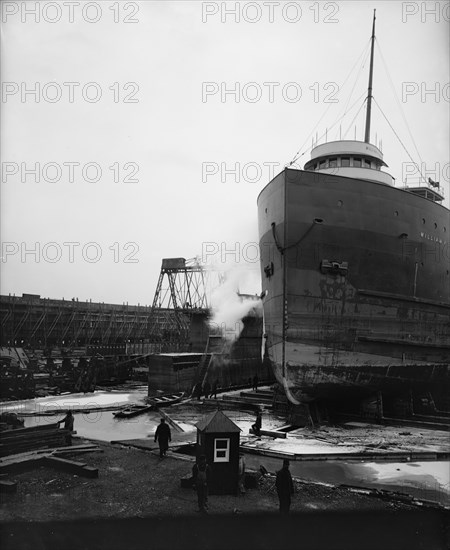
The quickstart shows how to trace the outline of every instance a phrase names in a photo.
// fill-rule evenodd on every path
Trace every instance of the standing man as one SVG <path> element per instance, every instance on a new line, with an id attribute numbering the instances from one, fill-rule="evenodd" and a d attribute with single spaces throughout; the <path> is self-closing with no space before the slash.
<path id="1" fill-rule="evenodd" d="M 216 379 L 213 384 L 210 396 L 211 399 L 214 396 L 215 399 L 217 399 L 217 395 L 218 387 L 219 382 L 218 379 Z"/>
<path id="2" fill-rule="evenodd" d="M 261 410 L 258 410 L 255 422 L 252 426 L 252 430 L 255 435 L 259 437 L 261 434 L 260 435 L 262 424 L 262 414 Z"/>
<path id="3" fill-rule="evenodd" d="M 165 422 L 165 418 L 161 418 L 160 424 L 158 426 L 155 433 L 154 442 L 158 441 L 159 445 L 160 453 L 160 458 L 163 458 L 163 456 L 166 456 L 166 452 L 168 448 L 168 444 L 171 440 L 171 431 L 169 427 Z"/>
<path id="4" fill-rule="evenodd" d="M 193 397 L 194 397 L 198 400 L 200 400 L 202 393 L 202 386 L 200 382 L 198 382 L 194 387 L 193 393 Z"/>
<path id="5" fill-rule="evenodd" d="M 198 460 L 197 464 L 194 464 L 192 472 L 193 474 L 193 482 L 197 492 L 199 511 L 203 513 L 207 513 L 208 503 L 208 486 L 210 474 L 210 470 L 208 464 L 207 464 L 205 455 L 201 455 Z"/>
<path id="6" fill-rule="evenodd" d="M 207 381 L 206 380 L 203 386 L 203 392 L 206 399 L 210 396 L 211 391 L 211 387 L 209 382 Z"/>
<path id="7" fill-rule="evenodd" d="M 253 378 L 253 390 L 256 392 L 258 389 L 258 377 L 256 373 L 255 376 Z"/>
<path id="8" fill-rule="evenodd" d="M 63 423 L 64 423 L 64 429 L 69 431 L 68 432 L 66 436 L 66 442 L 68 446 L 72 445 L 72 434 L 74 426 L 74 418 L 71 410 L 67 410 L 67 412 L 65 418 L 57 422 L 58 426 Z"/>
<path id="9" fill-rule="evenodd" d="M 291 496 L 294 492 L 294 487 L 291 474 L 289 468 L 290 463 L 288 459 L 284 459 L 282 469 L 277 472 L 276 479 L 276 488 L 279 500 L 279 508 L 281 514 L 288 514 L 290 509 L 291 501 Z"/>
<path id="10" fill-rule="evenodd" d="M 66 429 L 70 431 L 73 431 L 74 423 L 74 418 L 72 413 L 71 410 L 67 410 L 67 412 L 65 418 L 57 422 L 58 425 L 64 423 L 64 429 Z"/>

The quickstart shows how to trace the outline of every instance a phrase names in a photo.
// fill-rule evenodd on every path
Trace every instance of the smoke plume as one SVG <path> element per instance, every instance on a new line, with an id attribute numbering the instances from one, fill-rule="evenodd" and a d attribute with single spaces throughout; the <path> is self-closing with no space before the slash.
<path id="1" fill-rule="evenodd" d="M 214 331 L 218 331 L 222 337 L 231 343 L 235 341 L 239 336 L 244 326 L 242 320 L 245 317 L 250 314 L 261 315 L 262 306 L 257 294 L 247 295 L 240 294 L 243 288 L 247 289 L 253 285 L 254 274 L 240 268 L 236 267 L 227 272 L 225 280 L 219 287 L 214 290 L 211 297 L 212 311 L 213 315 L 210 321 L 210 328 Z M 256 282 L 253 287 L 255 292 L 259 287 Z"/>

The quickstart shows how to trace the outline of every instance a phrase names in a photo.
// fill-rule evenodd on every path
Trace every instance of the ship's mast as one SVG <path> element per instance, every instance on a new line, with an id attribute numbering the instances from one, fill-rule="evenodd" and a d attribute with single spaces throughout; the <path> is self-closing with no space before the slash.
<path id="1" fill-rule="evenodd" d="M 371 42 L 371 56 L 370 60 L 369 81 L 368 88 L 367 105 L 366 118 L 365 133 L 365 137 L 364 141 L 369 144 L 370 140 L 370 129 L 371 115 L 372 93 L 373 67 L 374 55 L 375 30 L 376 10 L 374 10 L 373 23 Z"/>

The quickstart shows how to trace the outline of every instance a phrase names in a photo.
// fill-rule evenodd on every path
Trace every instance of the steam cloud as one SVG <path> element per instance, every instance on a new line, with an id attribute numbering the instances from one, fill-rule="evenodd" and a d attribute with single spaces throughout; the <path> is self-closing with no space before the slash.
<path id="1" fill-rule="evenodd" d="M 259 281 L 255 277 L 254 273 L 236 267 L 227 272 L 226 278 L 223 284 L 213 291 L 211 298 L 212 310 L 213 315 L 210 324 L 212 330 L 220 330 L 222 337 L 230 343 L 234 342 L 239 336 L 244 326 L 242 320 L 246 316 L 254 309 L 259 310 L 258 314 L 261 314 L 262 308 L 261 302 L 244 295 L 239 295 L 243 288 L 253 290 L 253 296 L 260 285 Z"/>

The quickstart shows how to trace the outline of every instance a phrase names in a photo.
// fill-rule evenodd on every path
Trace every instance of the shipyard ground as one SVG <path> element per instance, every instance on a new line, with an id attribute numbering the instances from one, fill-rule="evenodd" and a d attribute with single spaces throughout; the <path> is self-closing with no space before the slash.
<path id="1" fill-rule="evenodd" d="M 1 495 L 1 545 L 3 550 L 92 548 L 117 549 L 149 548 L 173 550 L 180 549 L 250 549 L 275 550 L 285 548 L 328 549 L 439 549 L 448 547 L 448 512 L 441 509 L 422 508 L 407 502 L 382 498 L 348 489 L 298 481 L 289 518 L 278 515 L 278 503 L 273 476 L 262 476 L 256 488 L 247 490 L 244 496 L 210 496 L 208 516 L 198 514 L 196 495 L 192 489 L 181 488 L 179 479 L 191 473 L 192 461 L 169 452 L 170 456 L 160 460 L 151 438 L 147 450 L 98 442 L 99 451 L 73 456 L 74 460 L 85 462 L 99 471 L 98 479 L 85 479 L 72 474 L 43 467 L 9 476 L 17 481 L 17 493 Z M 74 445 L 83 442 L 75 438 Z"/>

